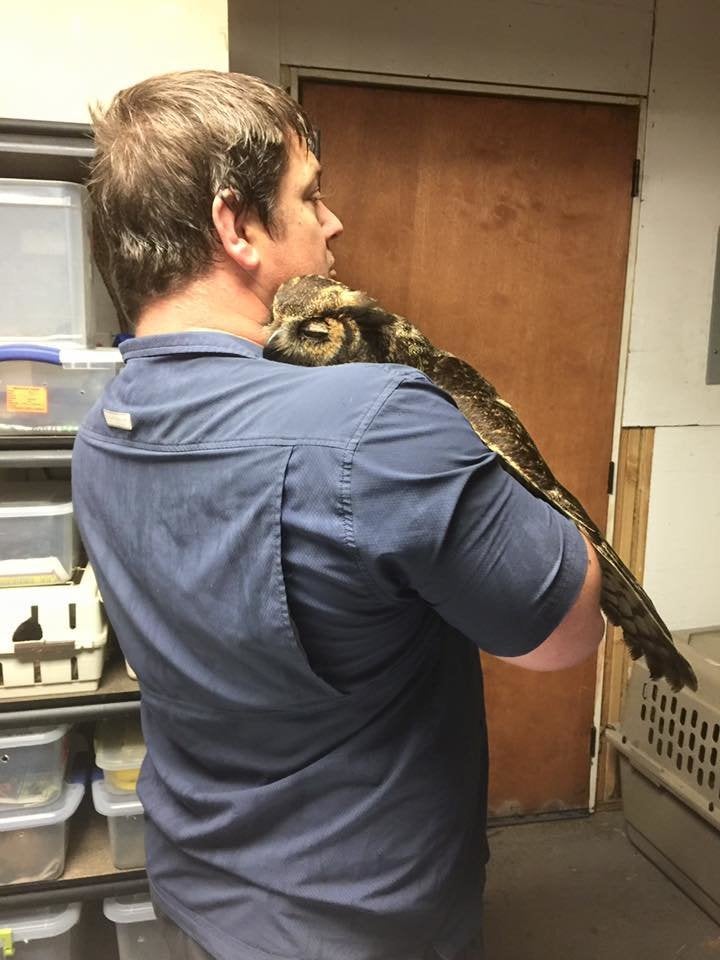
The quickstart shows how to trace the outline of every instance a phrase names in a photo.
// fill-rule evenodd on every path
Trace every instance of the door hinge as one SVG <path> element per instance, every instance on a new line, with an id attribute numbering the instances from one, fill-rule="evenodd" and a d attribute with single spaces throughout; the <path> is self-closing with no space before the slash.
<path id="1" fill-rule="evenodd" d="M 640 185 L 641 163 L 641 159 L 636 158 L 633 163 L 632 186 L 631 196 L 634 198 L 640 196 Z"/>
<path id="2" fill-rule="evenodd" d="M 590 759 L 591 761 L 595 758 L 597 746 L 597 728 L 593 725 L 590 732 Z"/>
<path id="3" fill-rule="evenodd" d="M 615 465 L 614 461 L 610 461 L 608 469 L 608 478 L 607 491 L 608 495 L 612 495 L 614 493 L 615 481 Z"/>

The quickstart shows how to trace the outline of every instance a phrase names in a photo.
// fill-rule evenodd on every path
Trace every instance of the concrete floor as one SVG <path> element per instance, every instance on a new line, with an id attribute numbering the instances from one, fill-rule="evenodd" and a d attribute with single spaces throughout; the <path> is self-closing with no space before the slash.
<path id="1" fill-rule="evenodd" d="M 720 960 L 720 928 L 625 839 L 623 813 L 603 813 L 587 818 L 489 829 L 491 859 L 485 903 L 487 960 Z M 80 960 L 118 960 L 113 925 L 102 916 L 100 904 L 84 904 Z"/>
<path id="2" fill-rule="evenodd" d="M 490 830 L 491 859 L 485 902 L 487 960 L 705 960 L 720 960 L 720 928 L 626 840 L 622 813 L 599 813 L 589 818 L 503 827 Z"/>

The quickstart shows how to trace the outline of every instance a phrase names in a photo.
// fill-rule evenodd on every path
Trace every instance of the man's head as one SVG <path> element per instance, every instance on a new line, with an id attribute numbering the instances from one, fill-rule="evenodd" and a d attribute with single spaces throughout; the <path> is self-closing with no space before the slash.
<path id="1" fill-rule="evenodd" d="M 222 262 L 267 306 L 277 286 L 293 274 L 329 272 L 333 263 L 327 244 L 343 227 L 323 203 L 319 191 L 319 165 L 313 153 L 313 132 L 304 111 L 283 91 L 255 77 L 206 71 L 194 71 L 153 77 L 117 94 L 106 111 L 93 116 L 97 150 L 88 186 L 94 202 L 94 252 L 100 268 L 130 330 L 143 311 L 160 298 L 180 293 L 193 281 L 210 275 Z"/>

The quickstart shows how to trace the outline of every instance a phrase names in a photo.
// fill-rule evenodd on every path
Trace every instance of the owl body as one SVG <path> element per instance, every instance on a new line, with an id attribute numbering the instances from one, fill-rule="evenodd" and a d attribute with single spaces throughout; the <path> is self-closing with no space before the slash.
<path id="1" fill-rule="evenodd" d="M 601 606 L 610 622 L 621 628 L 633 659 L 644 655 L 652 678 L 665 677 L 673 689 L 698 686 L 691 667 L 674 646 L 670 632 L 640 584 L 617 555 L 577 499 L 558 482 L 511 405 L 499 397 L 494 387 L 467 362 L 437 348 L 405 318 L 386 312 L 363 292 L 351 290 L 340 283 L 320 277 L 303 277 L 290 280 L 279 289 L 274 301 L 265 357 L 304 366 L 322 366 L 356 362 L 404 364 L 418 369 L 451 397 L 484 444 L 496 453 L 502 466 L 527 489 L 573 521 L 595 547 L 602 574 Z"/>

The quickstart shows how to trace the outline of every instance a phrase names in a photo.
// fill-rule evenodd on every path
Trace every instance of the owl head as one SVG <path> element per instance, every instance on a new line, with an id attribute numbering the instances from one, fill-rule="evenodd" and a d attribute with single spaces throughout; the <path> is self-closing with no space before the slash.
<path id="1" fill-rule="evenodd" d="M 353 362 L 394 362 L 391 353 L 392 331 L 400 319 L 385 311 L 364 292 L 352 290 L 340 282 L 319 276 L 304 276 L 290 279 L 278 289 L 272 305 L 268 339 L 264 351 L 264 358 L 304 366 L 322 366 Z"/>

